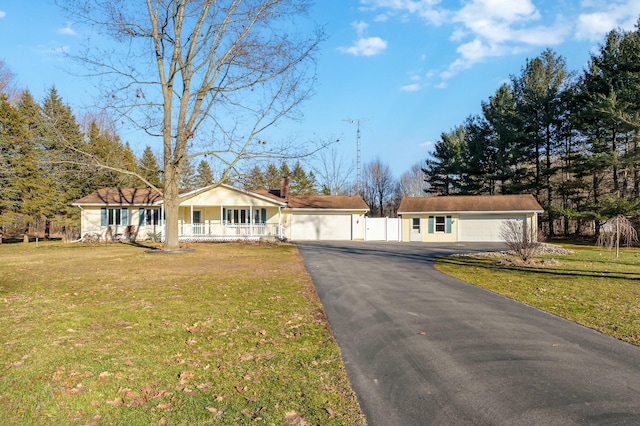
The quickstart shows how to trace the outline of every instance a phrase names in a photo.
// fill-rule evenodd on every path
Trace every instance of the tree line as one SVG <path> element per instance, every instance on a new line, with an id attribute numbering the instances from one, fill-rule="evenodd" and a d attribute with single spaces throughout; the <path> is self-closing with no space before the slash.
<path id="1" fill-rule="evenodd" d="M 42 102 L 37 102 L 29 91 L 8 90 L 12 77 L 3 65 L 5 73 L 0 76 L 0 133 L 0 225 L 6 236 L 12 233 L 18 234 L 36 229 L 45 237 L 50 237 L 52 226 L 58 231 L 78 229 L 80 210 L 71 206 L 72 202 L 102 187 L 131 187 L 148 186 L 163 187 L 162 167 L 150 146 L 146 146 L 140 157 L 136 156 L 129 143 L 121 141 L 111 121 L 102 116 L 89 114 L 79 121 L 69 106 L 65 104 L 55 88 L 51 88 Z M 207 160 L 203 160 L 195 167 L 188 165 L 182 176 L 182 183 L 186 189 L 208 185 L 214 181 L 213 173 Z"/>
<path id="2" fill-rule="evenodd" d="M 423 168 L 427 193 L 440 195 L 459 194 L 533 194 L 544 208 L 543 224 L 549 235 L 579 233 L 592 229 L 597 233 L 602 222 L 615 215 L 637 216 L 640 212 L 640 42 L 640 20 L 634 31 L 612 30 L 596 52 L 591 54 L 587 67 L 581 72 L 568 71 L 565 59 L 550 49 L 527 61 L 518 75 L 514 75 L 481 105 L 481 113 L 467 117 L 464 123 L 441 135 Z"/>

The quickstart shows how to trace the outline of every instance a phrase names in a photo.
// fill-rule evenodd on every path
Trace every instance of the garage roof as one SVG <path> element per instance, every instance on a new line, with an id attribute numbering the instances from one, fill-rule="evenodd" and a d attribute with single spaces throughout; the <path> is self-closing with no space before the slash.
<path id="1" fill-rule="evenodd" d="M 419 197 L 407 197 L 402 200 L 398 210 L 398 214 L 406 213 L 439 212 L 447 212 L 451 213 L 458 212 L 535 212 L 542 213 L 543 209 L 533 196 L 529 194 L 521 194 L 517 195 L 503 195 L 461 196 L 463 195 L 449 196 Z"/>
<path id="2" fill-rule="evenodd" d="M 336 196 L 306 195 L 290 195 L 288 201 L 288 208 L 331 209 L 354 210 L 369 210 L 368 206 L 360 196 Z"/>

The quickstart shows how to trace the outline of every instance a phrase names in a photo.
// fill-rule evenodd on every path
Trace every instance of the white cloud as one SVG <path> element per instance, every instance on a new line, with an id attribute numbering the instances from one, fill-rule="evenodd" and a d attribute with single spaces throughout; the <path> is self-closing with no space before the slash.
<path id="1" fill-rule="evenodd" d="M 6 12 L 5 12 L 1 10 L 0 11 L 0 19 L 5 17 L 6 16 Z"/>
<path id="2" fill-rule="evenodd" d="M 414 14 L 431 23 L 437 25 L 443 22 L 447 11 L 445 11 L 436 7 L 440 2 L 442 0 L 360 0 L 360 4 L 361 4 L 370 9 L 388 9 L 394 12 Z"/>
<path id="3" fill-rule="evenodd" d="M 369 26 L 370 25 L 363 21 L 357 21 L 352 23 L 352 27 L 355 28 L 358 37 L 361 37 L 366 30 Z"/>
<path id="4" fill-rule="evenodd" d="M 374 56 L 379 54 L 383 52 L 387 47 L 388 43 L 384 40 L 379 37 L 369 37 L 367 38 L 361 38 L 356 41 L 352 46 L 348 47 L 343 47 L 339 48 L 342 52 L 354 55 L 355 56 Z"/>
<path id="5" fill-rule="evenodd" d="M 378 23 L 386 22 L 389 20 L 389 16 L 386 14 L 383 13 L 378 15 L 374 18 L 374 22 L 380 22 Z"/>
<path id="6" fill-rule="evenodd" d="M 420 84 L 414 83 L 413 84 L 409 84 L 401 87 L 401 89 L 402 91 L 413 92 L 419 91 L 421 88 Z"/>
<path id="7" fill-rule="evenodd" d="M 71 28 L 71 23 L 67 23 L 67 26 L 63 28 L 58 29 L 58 33 L 60 34 L 74 36 L 78 34 Z"/>
<path id="8" fill-rule="evenodd" d="M 419 143 L 419 147 L 425 149 L 430 149 L 436 144 L 432 141 L 426 141 L 420 144 Z"/>
<path id="9" fill-rule="evenodd" d="M 628 0 L 620 2 L 612 2 L 615 4 L 606 4 L 609 2 L 602 2 L 590 3 L 583 5 L 587 8 L 596 10 L 583 13 L 578 16 L 577 20 L 575 36 L 578 40 L 601 41 L 608 32 L 616 28 L 621 28 L 625 30 L 632 30 L 640 14 L 640 3 L 636 0 Z"/>

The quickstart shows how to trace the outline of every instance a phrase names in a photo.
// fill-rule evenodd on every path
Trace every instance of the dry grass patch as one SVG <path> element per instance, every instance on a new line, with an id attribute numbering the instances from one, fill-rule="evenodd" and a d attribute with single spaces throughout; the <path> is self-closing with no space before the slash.
<path id="1" fill-rule="evenodd" d="M 214 244 L 196 246 L 196 252 L 172 255 L 152 255 L 144 253 L 144 248 L 119 244 L 85 246 L 56 244 L 0 245 L 0 359 L 0 417 L 4 424 L 117 424 L 138 425 L 161 424 L 287 424 L 361 424 L 365 423 L 344 370 L 338 346 L 333 339 L 319 301 L 294 245 Z"/>
<path id="2" fill-rule="evenodd" d="M 640 345 L 640 249 L 622 249 L 618 260 L 613 252 L 605 249 L 573 245 L 563 245 L 576 251 L 572 254 L 560 256 L 543 256 L 538 262 L 528 265 L 508 260 L 485 257 L 448 257 L 436 261 L 436 268 L 449 275 L 568 319 L 636 345 Z"/>

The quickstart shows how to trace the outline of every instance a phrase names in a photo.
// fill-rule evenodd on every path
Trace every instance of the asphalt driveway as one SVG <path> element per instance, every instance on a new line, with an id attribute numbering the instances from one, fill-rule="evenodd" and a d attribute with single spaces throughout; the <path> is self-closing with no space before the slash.
<path id="1" fill-rule="evenodd" d="M 640 424 L 640 349 L 583 327 L 444 275 L 434 269 L 432 260 L 444 254 L 501 247 L 497 245 L 428 245 L 409 243 L 314 243 L 298 243 L 300 252 L 315 284 L 342 352 L 349 375 L 369 424 L 374 426 L 446 424 L 501 425 Z"/>

